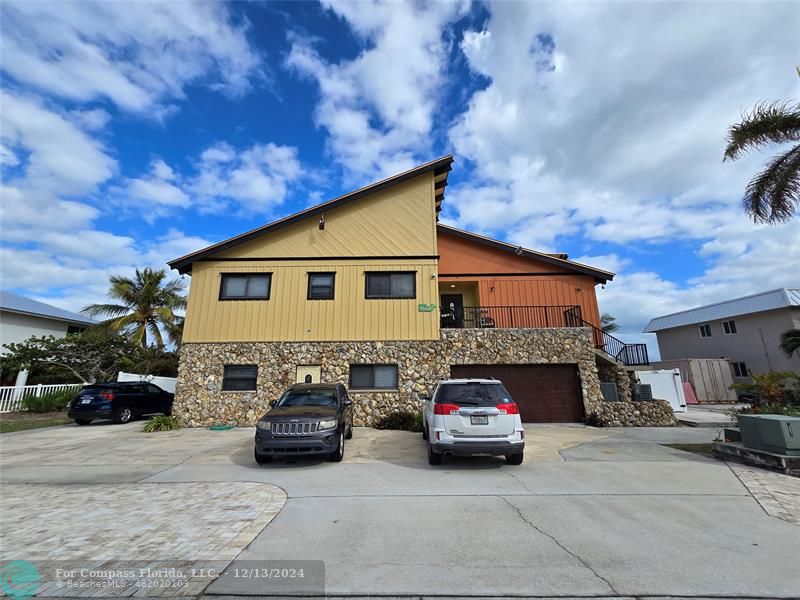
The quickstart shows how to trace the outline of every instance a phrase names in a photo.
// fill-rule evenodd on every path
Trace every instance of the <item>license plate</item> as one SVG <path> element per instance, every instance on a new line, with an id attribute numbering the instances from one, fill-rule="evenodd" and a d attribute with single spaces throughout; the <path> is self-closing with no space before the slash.
<path id="1" fill-rule="evenodd" d="M 472 426 L 473 425 L 488 425 L 489 421 L 487 416 L 471 416 L 470 418 Z"/>
<path id="2" fill-rule="evenodd" d="M 92 400 L 91 398 L 84 398 L 81 400 L 81 404 L 90 404 Z"/>

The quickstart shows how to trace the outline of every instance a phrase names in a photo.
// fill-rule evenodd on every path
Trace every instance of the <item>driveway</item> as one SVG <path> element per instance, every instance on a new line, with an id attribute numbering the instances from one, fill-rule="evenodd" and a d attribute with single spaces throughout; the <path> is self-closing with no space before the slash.
<path id="1" fill-rule="evenodd" d="M 165 561 L 189 558 L 227 560 L 236 552 L 234 565 L 297 564 L 323 571 L 328 595 L 573 596 L 630 597 L 671 596 L 800 597 L 795 558 L 800 554 L 800 527 L 788 518 L 800 503 L 794 477 L 751 477 L 720 462 L 660 445 L 669 442 L 692 443 L 710 441 L 717 432 L 706 428 L 598 429 L 579 426 L 528 426 L 525 464 L 512 468 L 499 458 L 451 459 L 440 467 L 429 467 L 419 434 L 357 429 L 341 465 L 310 459 L 258 467 L 252 461 L 252 430 L 207 431 L 202 429 L 143 435 L 137 423 L 125 426 L 65 427 L 0 435 L 0 478 L 3 484 L 1 549 L 3 559 L 26 557 L 36 548 L 26 535 L 8 533 L 21 522 L 80 550 L 87 535 L 105 544 L 106 557 L 129 560 L 127 537 L 157 522 L 166 527 L 163 547 L 136 555 L 141 560 Z M 205 596 L 262 595 L 274 584 L 250 577 L 219 577 L 205 589 Z M 191 546 L 209 530 L 229 522 L 240 529 L 216 550 Z M 136 498 L 163 507 L 141 512 L 125 528 L 100 526 L 137 504 Z M 756 489 L 780 487 L 781 512 L 754 498 L 743 481 Z M 320 593 L 315 585 L 292 581 L 289 592 Z M 66 527 L 55 517 L 66 506 L 89 507 L 70 512 Z M 72 558 L 100 559 L 96 548 Z M 79 595 L 48 587 L 45 595 Z M 186 588 L 183 595 L 197 595 L 197 588 Z M 164 525 L 163 514 L 175 516 Z M 26 508 L 25 498 L 37 499 Z"/>

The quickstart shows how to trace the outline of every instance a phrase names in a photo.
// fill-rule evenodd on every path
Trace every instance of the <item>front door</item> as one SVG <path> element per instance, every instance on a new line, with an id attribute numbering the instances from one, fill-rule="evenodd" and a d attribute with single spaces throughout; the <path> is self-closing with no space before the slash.
<path id="1" fill-rule="evenodd" d="M 441 294 L 441 300 L 442 322 L 442 327 L 451 327 L 462 328 L 464 325 L 464 315 L 463 294 Z"/>

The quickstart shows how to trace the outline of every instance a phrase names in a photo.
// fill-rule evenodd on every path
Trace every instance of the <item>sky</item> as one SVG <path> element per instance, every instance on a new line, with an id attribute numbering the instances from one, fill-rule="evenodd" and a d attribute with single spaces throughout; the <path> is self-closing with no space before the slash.
<path id="1" fill-rule="evenodd" d="M 800 287 L 800 217 L 780 226 L 754 225 L 741 210 L 745 184 L 780 147 L 753 153 L 736 162 L 722 162 L 727 128 L 759 100 L 799 98 L 800 3 L 790 2 L 384 2 L 59 2 L 0 2 L 0 274 L 2 287 L 73 311 L 104 300 L 110 274 L 131 274 L 136 267 L 167 268 L 166 261 L 447 153 L 455 155 L 441 221 L 541 251 L 566 252 L 572 258 L 618 274 L 598 294 L 601 309 L 616 316 L 623 340 L 656 342 L 641 330 L 653 316 L 777 287 Z"/>

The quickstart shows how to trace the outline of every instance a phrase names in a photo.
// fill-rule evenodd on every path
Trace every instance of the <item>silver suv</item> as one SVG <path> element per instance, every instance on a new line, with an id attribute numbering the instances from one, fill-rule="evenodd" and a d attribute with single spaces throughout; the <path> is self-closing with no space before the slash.
<path id="1" fill-rule="evenodd" d="M 500 381 L 492 379 L 449 379 L 438 383 L 429 398 L 424 398 L 423 417 L 423 438 L 428 441 L 428 462 L 432 465 L 441 464 L 442 457 L 449 455 L 467 456 L 480 454 L 489 455 L 504 455 L 509 464 L 518 465 L 523 462 L 524 434 L 518 406 Z"/>

